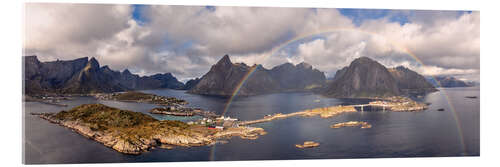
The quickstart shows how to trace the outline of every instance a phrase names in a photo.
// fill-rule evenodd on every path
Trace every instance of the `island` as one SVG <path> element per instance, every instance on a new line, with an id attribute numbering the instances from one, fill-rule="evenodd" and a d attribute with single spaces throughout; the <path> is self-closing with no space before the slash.
<path id="1" fill-rule="evenodd" d="M 165 120 L 158 120 L 146 114 L 125 110 L 118 109 L 101 104 L 84 104 L 67 111 L 61 111 L 57 113 L 31 113 L 37 115 L 41 118 L 53 123 L 66 127 L 84 136 L 94 140 L 121 153 L 130 154 L 140 154 L 157 147 L 164 148 L 171 148 L 174 146 L 180 146 L 184 147 L 212 145 L 215 144 L 217 139 L 222 138 L 230 138 L 234 136 L 238 136 L 244 139 L 255 139 L 261 135 L 265 135 L 264 129 L 253 127 L 237 127 L 212 128 L 204 125 L 190 124 L 179 121 Z"/>
<path id="2" fill-rule="evenodd" d="M 316 142 L 312 141 L 306 141 L 302 144 L 296 144 L 295 146 L 298 148 L 305 148 L 318 147 L 320 144 Z"/>
<path id="3" fill-rule="evenodd" d="M 365 129 L 370 128 L 373 126 L 369 124 L 370 123 L 359 121 L 351 121 L 347 122 L 337 123 L 336 124 L 329 126 L 332 128 L 336 128 L 349 127 L 353 127 L 360 126 L 361 129 Z"/>
<path id="4" fill-rule="evenodd" d="M 428 108 L 427 104 L 414 101 L 409 98 L 405 97 L 397 96 L 392 97 L 384 98 L 374 98 L 375 101 L 370 102 L 366 104 L 344 105 L 340 105 L 325 107 L 314 108 L 296 112 L 286 114 L 278 113 L 271 115 L 267 115 L 260 119 L 254 120 L 244 121 L 240 121 L 236 123 L 240 126 L 242 126 L 260 123 L 297 116 L 308 117 L 319 116 L 322 118 L 328 118 L 340 115 L 340 114 L 358 112 L 363 112 L 365 107 L 371 107 L 375 110 L 387 111 L 398 112 L 418 112 L 424 110 Z"/>
<path id="5" fill-rule="evenodd" d="M 129 92 L 107 93 L 99 93 L 94 95 L 94 97 L 100 100 L 110 100 L 126 102 L 148 103 L 153 104 L 165 106 L 169 106 L 184 105 L 188 104 L 188 102 L 182 99 L 180 99 L 173 97 L 168 97 L 151 94 L 141 92 L 133 91 L 127 91 Z"/>

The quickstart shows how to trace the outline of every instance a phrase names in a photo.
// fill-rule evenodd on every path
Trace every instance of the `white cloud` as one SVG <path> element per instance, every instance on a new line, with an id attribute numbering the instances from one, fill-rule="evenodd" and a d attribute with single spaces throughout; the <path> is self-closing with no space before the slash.
<path id="1" fill-rule="evenodd" d="M 287 62 L 296 64 L 304 61 L 331 75 L 357 57 L 364 56 L 372 57 L 387 66 L 405 65 L 424 74 L 439 74 L 460 75 L 471 78 L 479 78 L 479 12 L 466 13 L 431 11 L 397 11 L 393 14 L 409 14 L 409 23 L 401 24 L 389 21 L 388 17 L 375 20 L 367 20 L 361 23 L 360 27 L 355 27 L 349 18 L 341 14 L 335 9 L 284 8 L 216 7 L 214 11 L 204 7 L 188 6 L 151 6 L 142 10 L 148 21 L 139 25 L 132 17 L 133 7 L 128 5 L 40 4 L 27 3 L 26 8 L 25 39 L 24 44 L 25 54 L 38 54 L 41 60 L 70 59 L 86 56 L 95 56 L 103 64 L 109 64 L 111 68 L 121 70 L 128 68 L 135 72 L 147 74 L 171 72 L 177 77 L 183 80 L 203 75 L 215 62 L 225 54 L 230 54 L 233 62 L 244 62 L 249 65 L 262 64 L 267 68 Z M 300 36 L 322 32 L 326 30 L 338 30 L 321 35 L 322 38 L 304 39 L 283 49 L 281 45 Z M 423 61 L 425 65 L 418 65 L 406 53 L 407 49 Z"/>

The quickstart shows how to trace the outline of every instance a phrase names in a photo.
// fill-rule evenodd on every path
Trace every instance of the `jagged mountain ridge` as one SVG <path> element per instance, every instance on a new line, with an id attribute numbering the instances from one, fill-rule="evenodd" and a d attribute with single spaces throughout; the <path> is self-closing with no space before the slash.
<path id="1" fill-rule="evenodd" d="M 232 63 L 228 55 L 225 55 L 214 65 L 211 68 L 190 91 L 188 92 L 198 94 L 224 96 L 231 96 L 242 80 L 252 69 L 256 70 L 248 78 L 242 86 L 237 95 L 245 96 L 271 93 L 289 91 L 306 90 L 311 87 L 322 87 L 326 80 L 324 74 L 324 73 L 312 68 L 309 64 L 303 63 L 296 65 L 288 63 L 275 67 L 270 70 L 265 68 L 261 65 L 249 66 L 243 63 Z"/>
<path id="2" fill-rule="evenodd" d="M 101 67 L 96 59 L 87 57 L 70 60 L 60 61 L 40 62 L 36 56 L 23 56 L 25 74 L 24 72 L 25 94 L 32 94 L 58 93 L 63 94 L 69 93 L 74 94 L 81 94 L 107 92 L 111 92 L 146 89 L 171 88 L 172 89 L 181 89 L 185 86 L 173 76 L 169 73 L 141 77 L 131 73 L 127 69 L 122 72 L 115 71 L 106 66 Z"/>

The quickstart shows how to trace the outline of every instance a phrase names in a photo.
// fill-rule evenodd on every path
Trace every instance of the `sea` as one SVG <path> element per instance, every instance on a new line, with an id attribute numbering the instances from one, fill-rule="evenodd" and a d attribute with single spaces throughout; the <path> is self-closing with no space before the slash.
<path id="1" fill-rule="evenodd" d="M 29 113 L 49 112 L 53 113 L 70 109 L 82 104 L 98 103 L 122 109 L 145 113 L 161 120 L 170 120 L 191 121 L 201 117 L 180 117 L 150 114 L 149 110 L 158 106 L 150 104 L 98 100 L 92 97 L 81 97 L 61 102 L 69 106 L 64 107 L 34 102 L 23 102 L 23 162 L 27 164 L 55 164 L 100 163 L 155 162 L 212 161 L 267 160 L 322 159 L 367 158 L 426 157 L 480 156 L 480 87 L 469 87 L 467 88 L 439 88 L 440 91 L 413 99 L 418 101 L 430 104 L 428 109 L 420 112 L 397 112 L 366 110 L 325 119 L 317 117 L 295 117 L 252 125 L 264 129 L 269 133 L 254 140 L 243 139 L 235 137 L 211 146 L 187 147 L 177 147 L 173 149 L 157 148 L 139 155 L 129 155 L 118 152 L 99 143 L 78 134 L 69 129 L 49 122 Z M 261 118 L 268 114 L 297 112 L 302 110 L 336 105 L 361 104 L 369 102 L 369 100 L 362 100 L 327 98 L 317 94 L 300 92 L 302 93 L 281 93 L 235 98 L 224 114 L 242 120 L 252 120 Z M 228 98 L 197 95 L 180 90 L 160 89 L 162 90 L 145 90 L 141 92 L 184 99 L 189 102 L 189 106 L 196 107 L 222 114 L 229 100 Z M 359 127 L 329 128 L 333 124 L 347 121 L 365 121 L 373 126 L 368 129 L 361 129 Z M 319 147 L 303 149 L 296 148 L 294 144 L 300 144 L 305 141 L 314 141 L 320 143 Z"/>

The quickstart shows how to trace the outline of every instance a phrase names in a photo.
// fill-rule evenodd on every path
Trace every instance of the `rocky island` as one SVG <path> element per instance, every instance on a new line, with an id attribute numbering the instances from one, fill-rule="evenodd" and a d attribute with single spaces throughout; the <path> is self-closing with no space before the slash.
<path id="1" fill-rule="evenodd" d="M 111 93 L 105 93 L 95 94 L 94 97 L 101 100 L 112 100 L 116 101 L 129 102 L 146 103 L 155 104 L 165 106 L 176 106 L 188 104 L 188 102 L 184 100 L 173 97 L 157 96 L 159 95 L 150 94 L 141 92 L 133 91 L 129 91 L 131 92 Z"/>
<path id="2" fill-rule="evenodd" d="M 349 127 L 353 127 L 360 126 L 361 129 L 371 128 L 373 126 L 369 124 L 370 123 L 359 121 L 351 121 L 347 122 L 337 123 L 336 124 L 329 126 L 332 128 L 336 128 Z"/>
<path id="3" fill-rule="evenodd" d="M 320 144 L 316 142 L 312 141 L 306 141 L 302 144 L 296 144 L 295 146 L 298 148 L 305 148 L 318 147 Z"/>
<path id="4" fill-rule="evenodd" d="M 212 129 L 204 126 L 194 125 L 190 125 L 180 121 L 162 120 L 157 120 L 150 116 L 142 113 L 118 109 L 99 104 L 85 104 L 66 111 L 62 111 L 58 113 L 43 113 L 33 114 L 53 123 L 69 128 L 78 133 L 125 154 L 139 154 L 157 147 L 171 148 L 173 146 L 182 146 L 186 147 L 193 146 L 201 146 L 214 144 L 218 138 L 229 138 L 233 136 L 239 136 L 244 139 L 256 139 L 260 135 L 264 135 L 265 131 L 261 128 L 247 127 L 231 127 L 223 129 Z"/>

